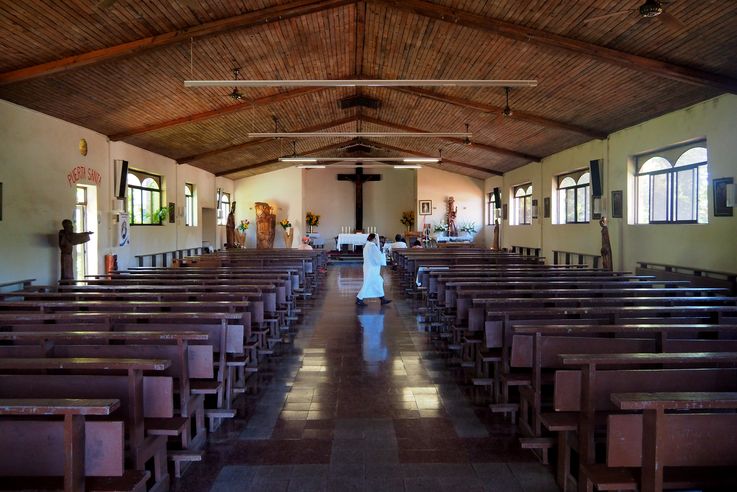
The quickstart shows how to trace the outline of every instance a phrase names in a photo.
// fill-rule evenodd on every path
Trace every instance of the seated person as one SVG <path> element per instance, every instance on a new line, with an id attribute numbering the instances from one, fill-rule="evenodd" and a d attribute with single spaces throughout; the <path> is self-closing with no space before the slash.
<path id="1" fill-rule="evenodd" d="M 301 242 L 297 249 L 300 250 L 313 250 L 313 248 L 310 244 L 310 238 L 307 236 L 303 236 Z"/>
<path id="2" fill-rule="evenodd" d="M 399 234 L 396 234 L 394 243 L 391 244 L 391 249 L 406 249 L 407 245 L 404 238 Z"/>
<path id="3" fill-rule="evenodd" d="M 422 244 L 419 239 L 415 239 L 411 247 L 413 249 L 419 248 L 423 248 Z"/>

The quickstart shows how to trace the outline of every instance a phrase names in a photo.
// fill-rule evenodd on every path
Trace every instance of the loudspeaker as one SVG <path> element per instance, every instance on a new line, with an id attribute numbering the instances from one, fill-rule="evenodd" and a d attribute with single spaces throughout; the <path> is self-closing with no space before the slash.
<path id="1" fill-rule="evenodd" d="M 500 188 L 496 187 L 493 190 L 493 194 L 495 203 L 497 208 L 501 208 L 501 195 Z"/>
<path id="2" fill-rule="evenodd" d="M 590 163 L 591 187 L 592 193 L 592 197 L 602 197 L 601 165 L 601 160 L 591 160 Z"/>
<path id="3" fill-rule="evenodd" d="M 114 192 L 116 198 L 121 199 L 125 199 L 127 195 L 127 185 L 128 165 L 128 161 L 124 160 L 114 160 L 115 184 Z"/>

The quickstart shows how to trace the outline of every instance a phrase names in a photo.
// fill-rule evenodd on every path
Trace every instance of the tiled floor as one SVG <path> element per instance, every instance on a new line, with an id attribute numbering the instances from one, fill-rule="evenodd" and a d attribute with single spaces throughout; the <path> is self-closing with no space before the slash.
<path id="1" fill-rule="evenodd" d="M 361 284 L 361 265 L 331 265 L 323 291 L 301 325 L 293 344 L 259 374 L 259 392 L 238 401 L 239 416 L 210 436 L 204 462 L 194 464 L 172 488 L 178 491 L 354 491 L 530 491 L 557 491 L 551 473 L 519 447 L 512 426 L 481 407 L 471 405 L 442 359 L 431 348 L 426 334 L 419 330 L 410 306 L 393 287 L 391 272 L 384 272 L 387 295 L 395 301 L 383 309 L 372 299 L 364 309 L 354 306 L 354 297 Z"/>

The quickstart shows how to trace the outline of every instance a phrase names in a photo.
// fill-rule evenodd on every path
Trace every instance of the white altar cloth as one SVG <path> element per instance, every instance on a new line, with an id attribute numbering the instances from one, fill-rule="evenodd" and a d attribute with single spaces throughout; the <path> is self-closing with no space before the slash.
<path id="1" fill-rule="evenodd" d="M 337 249 L 340 250 L 342 245 L 349 245 L 353 247 L 357 245 L 362 246 L 366 243 L 369 234 L 350 234 L 342 233 L 338 234 L 337 241 Z"/>

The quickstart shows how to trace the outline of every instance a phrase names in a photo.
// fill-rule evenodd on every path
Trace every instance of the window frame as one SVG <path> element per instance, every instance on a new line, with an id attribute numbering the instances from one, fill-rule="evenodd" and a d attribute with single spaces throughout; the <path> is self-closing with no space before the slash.
<path id="1" fill-rule="evenodd" d="M 493 190 L 487 193 L 487 225 L 495 225 L 495 221 L 497 218 L 497 212 L 500 208 L 496 202 Z"/>
<path id="2" fill-rule="evenodd" d="M 153 215 L 154 211 L 152 206 L 151 215 L 151 222 L 145 222 L 144 213 L 144 193 L 151 193 L 150 202 L 155 204 L 154 195 L 158 195 L 158 200 L 159 206 L 157 210 L 161 208 L 163 201 L 162 176 L 156 175 L 148 172 L 135 169 L 129 169 L 128 173 L 133 175 L 142 183 L 147 179 L 151 179 L 157 184 L 159 188 L 152 188 L 128 183 L 128 198 L 126 206 L 130 219 L 130 225 L 141 226 L 159 226 L 163 225 L 163 221 L 157 216 L 155 221 Z M 136 221 L 135 207 L 136 205 L 134 197 L 137 190 L 140 200 L 140 212 L 141 222 Z"/>
<path id="3" fill-rule="evenodd" d="M 513 198 L 514 208 L 513 212 L 514 222 L 512 225 L 532 225 L 532 206 L 533 186 L 531 182 L 522 184 L 513 187 Z M 520 222 L 519 210 L 523 210 L 523 217 Z M 518 196 L 518 191 L 523 190 L 525 195 Z M 521 203 L 522 208 L 519 207 Z"/>
<path id="4" fill-rule="evenodd" d="M 557 184 L 556 188 L 558 204 L 558 210 L 557 225 L 574 224 L 589 224 L 591 220 L 591 177 L 589 169 L 585 168 L 556 176 Z M 565 195 L 569 189 L 573 192 L 573 210 L 575 219 L 572 221 L 568 221 L 568 202 Z M 584 220 L 579 220 L 578 211 L 579 190 L 585 190 Z M 574 185 L 561 188 L 561 184 L 566 178 L 570 178 L 574 181 Z M 584 184 L 578 184 L 582 177 L 589 173 L 589 181 Z M 562 204 L 563 212 L 561 215 L 561 205 Z"/>
<path id="5" fill-rule="evenodd" d="M 230 202 L 231 194 L 227 192 L 222 192 L 221 194 L 219 208 L 220 215 L 218 218 L 218 225 L 224 226 L 227 225 L 227 217 L 230 211 L 231 201 Z M 227 207 L 223 206 L 227 203 Z M 227 197 L 227 200 L 224 199 Z"/>
<path id="6" fill-rule="evenodd" d="M 635 210 L 634 225 L 693 224 L 708 224 L 708 149 L 706 139 L 693 142 L 667 147 L 659 150 L 636 156 L 634 160 L 635 168 L 634 178 L 635 194 Z M 678 178 L 685 171 L 691 171 L 692 177 L 692 188 L 690 197 L 692 201 L 692 219 L 678 219 Z M 655 179 L 659 176 L 665 176 L 665 220 L 653 220 L 655 208 L 653 204 L 655 191 Z M 699 174 L 702 166 L 707 177 L 707 184 L 705 192 L 706 222 L 699 222 L 699 197 L 700 193 Z M 687 152 L 695 148 L 705 148 L 707 153 L 705 161 L 683 165 L 677 165 L 680 158 Z M 642 221 L 640 214 L 640 185 L 642 177 L 647 177 L 647 194 L 648 206 L 647 221 Z M 652 159 L 658 157 L 668 162 L 670 168 L 641 172 L 641 168 Z M 662 202 L 655 205 L 662 206 Z"/>
<path id="7" fill-rule="evenodd" d="M 195 206 L 195 188 L 193 184 L 185 182 L 184 189 L 185 189 L 184 204 L 184 223 L 185 227 L 196 227 Z"/>

